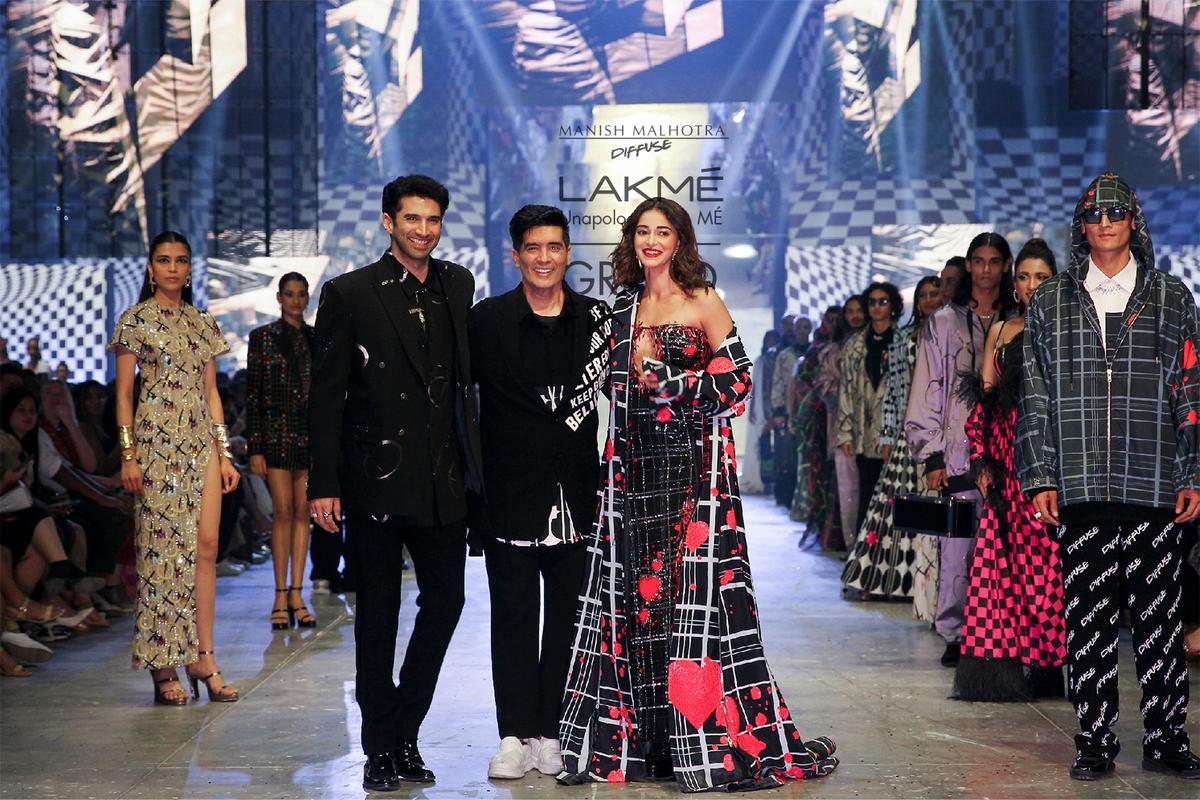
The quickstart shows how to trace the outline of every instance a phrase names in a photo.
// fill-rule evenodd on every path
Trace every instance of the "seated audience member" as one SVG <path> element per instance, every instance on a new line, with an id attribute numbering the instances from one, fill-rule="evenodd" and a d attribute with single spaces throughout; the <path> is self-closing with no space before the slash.
<path id="1" fill-rule="evenodd" d="M 115 438 L 104 423 L 103 418 L 108 399 L 108 393 L 103 385 L 93 380 L 88 380 L 79 385 L 76 392 L 76 405 L 79 430 L 92 451 L 96 463 L 95 474 L 102 476 L 111 476 L 120 471 L 120 452 Z"/>
<path id="2" fill-rule="evenodd" d="M 87 580 L 79 566 L 69 560 L 55 524 L 54 511 L 37 502 L 29 488 L 34 483 L 36 467 L 17 437 L 33 440 L 37 414 L 31 397 L 20 398 L 11 393 L 3 400 L 4 425 L 0 433 L 0 546 L 8 552 L 10 564 L 19 578 L 10 589 L 9 620 L 47 621 L 50 617 L 40 611 L 28 617 L 29 595 L 45 579 L 47 599 L 51 602 L 64 591 L 90 587 L 78 585 Z M 59 604 L 60 614 L 65 613 L 66 605 Z M 72 534 L 68 533 L 67 542 L 72 543 Z"/>
<path id="3" fill-rule="evenodd" d="M 8 361 L 0 365 L 0 396 L 12 389 L 24 386 L 25 382 L 24 374 L 25 370 L 17 363 L 12 361 Z"/>
<path id="4" fill-rule="evenodd" d="M 132 520 L 131 505 L 127 497 L 110 494 L 111 480 L 98 478 L 78 468 L 73 459 L 78 453 L 73 436 L 65 429 L 71 426 L 57 427 L 44 418 L 35 438 L 23 440 L 25 451 L 36 463 L 35 495 L 41 495 L 57 502 L 61 506 L 71 504 L 70 520 L 82 526 L 87 538 L 87 571 L 90 576 L 108 579 L 115 570 L 117 559 L 124 544 Z M 61 399 L 55 400 L 56 392 L 66 390 L 62 383 L 52 382 L 46 386 L 52 409 Z M 4 397 L 4 407 L 8 408 L 10 396 L 18 394 L 19 389 Z M 21 396 L 21 400 L 37 405 L 32 397 Z M 66 413 L 52 410 L 52 414 Z"/>
<path id="5" fill-rule="evenodd" d="M 0 617 L 5 627 L 0 636 L 0 676 L 9 677 L 27 677 L 33 673 L 24 664 L 45 662 L 53 656 L 53 651 L 19 630 L 9 630 L 10 625 L 16 628 L 17 623 L 10 615 L 6 592 L 0 590 Z M 5 546 L 0 545 L 0 588 L 13 585 L 11 554 Z M 30 614 L 42 613 L 40 606 L 27 599 L 25 603 L 25 613 Z M 40 608 L 30 608 L 36 605 Z"/>

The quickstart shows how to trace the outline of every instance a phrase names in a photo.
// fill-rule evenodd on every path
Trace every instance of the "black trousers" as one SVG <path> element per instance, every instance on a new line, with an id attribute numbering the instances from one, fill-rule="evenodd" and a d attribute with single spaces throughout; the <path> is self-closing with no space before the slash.
<path id="1" fill-rule="evenodd" d="M 1182 635 L 1181 531 L 1161 509 L 1135 509 L 1127 505 L 1116 509 L 1106 504 L 1103 510 L 1071 507 L 1064 509 L 1064 524 L 1059 530 L 1060 555 L 1062 562 L 1068 658 L 1068 690 L 1082 730 L 1075 738 L 1078 752 L 1114 758 L 1121 747 L 1113 729 L 1118 717 L 1118 623 L 1123 601 L 1130 611 L 1136 669 L 1142 689 L 1141 711 L 1145 727 L 1143 754 L 1152 757 L 1188 749 L 1189 743 L 1185 727 L 1188 698 L 1188 683 Z"/>
<path id="2" fill-rule="evenodd" d="M 774 470 L 773 489 L 776 502 L 786 508 L 790 508 L 794 494 L 797 478 L 797 459 L 796 440 L 793 434 L 784 429 L 774 431 L 773 448 L 773 466 Z"/>
<path id="3" fill-rule="evenodd" d="M 859 484 L 859 503 L 856 520 L 856 530 L 848 538 L 852 543 L 864 521 L 877 484 L 883 469 L 884 463 L 881 458 L 869 458 L 862 455 L 856 455 L 856 463 L 858 468 Z"/>
<path id="4" fill-rule="evenodd" d="M 491 603 L 491 658 L 499 737 L 515 736 L 522 739 L 540 737 L 559 739 L 558 726 L 570 659 L 575 617 L 586 565 L 586 548 L 583 543 L 545 547 L 521 547 L 490 541 L 484 547 Z M 542 619 L 539 654 L 539 615 Z"/>
<path id="5" fill-rule="evenodd" d="M 82 526 L 85 532 L 87 544 L 87 572 L 97 575 L 108 575 L 114 571 L 121 551 L 127 537 L 132 535 L 131 517 L 119 510 L 102 506 L 85 497 L 81 497 L 69 519 Z M 21 555 L 14 553 L 14 558 L 20 559 Z"/>
<path id="6" fill-rule="evenodd" d="M 311 563 L 310 580 L 332 580 L 337 577 L 339 564 L 343 556 L 343 541 L 341 532 L 331 533 L 314 524 L 311 528 L 310 537 L 310 553 Z"/>
<path id="7" fill-rule="evenodd" d="M 370 516 L 347 514 L 347 546 L 354 553 L 358 579 L 355 626 L 356 697 L 362 716 L 361 742 L 365 754 L 394 750 L 398 739 L 415 739 L 430 706 L 442 663 L 463 608 L 466 549 L 465 526 L 462 522 L 440 527 L 409 526 L 394 520 L 378 521 Z M 418 610 L 397 682 L 393 679 L 401 595 L 401 563 L 404 546 L 409 549 L 418 587 Z"/>

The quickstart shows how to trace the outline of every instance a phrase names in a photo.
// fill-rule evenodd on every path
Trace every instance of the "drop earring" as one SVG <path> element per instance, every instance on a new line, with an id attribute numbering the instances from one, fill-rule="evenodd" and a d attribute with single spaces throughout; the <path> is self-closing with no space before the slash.
<path id="1" fill-rule="evenodd" d="M 151 288 L 152 292 L 156 290 L 156 283 L 153 278 L 152 274 L 148 274 L 149 284 L 150 289 Z"/>
<path id="2" fill-rule="evenodd" d="M 191 275 L 190 272 L 185 282 L 185 286 L 190 288 L 192 283 Z"/>

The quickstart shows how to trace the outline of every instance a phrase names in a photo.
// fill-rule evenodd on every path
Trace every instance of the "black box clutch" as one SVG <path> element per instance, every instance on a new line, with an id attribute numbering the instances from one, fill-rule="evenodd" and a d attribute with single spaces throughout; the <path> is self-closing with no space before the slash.
<path id="1" fill-rule="evenodd" d="M 907 494 L 898 496 L 894 499 L 893 514 L 893 528 L 903 533 L 928 535 L 951 538 L 973 538 L 976 534 L 975 501 L 961 498 Z"/>

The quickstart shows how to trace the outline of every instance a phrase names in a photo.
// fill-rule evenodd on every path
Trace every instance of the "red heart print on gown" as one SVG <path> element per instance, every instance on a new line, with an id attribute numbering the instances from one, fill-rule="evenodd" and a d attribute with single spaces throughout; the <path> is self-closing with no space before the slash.
<path id="1" fill-rule="evenodd" d="M 701 664 L 687 660 L 673 660 L 668 668 L 668 699 L 672 704 L 695 728 L 700 729 L 722 700 L 720 664 L 706 657 Z"/>
<path id="2" fill-rule="evenodd" d="M 650 602 L 657 598 L 661 589 L 661 582 L 659 578 L 654 576 L 644 576 L 639 579 L 638 586 L 639 594 L 643 597 L 646 602 Z"/>
<path id="3" fill-rule="evenodd" d="M 700 521 L 693 521 L 688 524 L 685 539 L 685 544 L 689 552 L 693 553 L 708 539 L 709 533 L 709 526 L 706 522 Z"/>
<path id="4" fill-rule="evenodd" d="M 730 359 L 722 355 L 711 360 L 707 366 L 707 372 L 714 374 L 722 374 L 732 372 L 735 368 L 734 362 Z"/>

